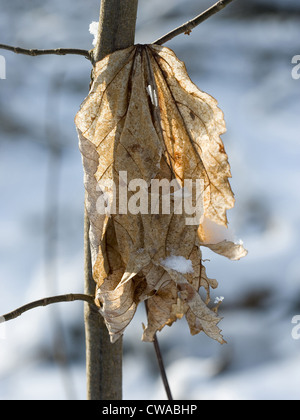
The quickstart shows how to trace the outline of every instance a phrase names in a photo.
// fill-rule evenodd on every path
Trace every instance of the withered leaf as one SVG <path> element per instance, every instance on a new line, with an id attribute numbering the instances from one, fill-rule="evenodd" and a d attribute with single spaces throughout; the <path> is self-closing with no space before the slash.
<path id="1" fill-rule="evenodd" d="M 111 54 L 96 64 L 92 88 L 75 119 L 84 166 L 86 197 L 86 205 L 90 221 L 90 238 L 94 279 L 96 283 L 96 301 L 105 320 L 112 342 L 119 338 L 132 318 L 139 303 L 147 299 L 148 315 L 148 326 L 144 328 L 143 340 L 152 341 L 154 334 L 166 325 L 170 325 L 179 318 L 186 316 L 192 335 L 202 331 L 219 342 L 224 343 L 218 324 L 220 320 L 215 311 L 207 306 L 210 300 L 210 288 L 217 288 L 217 281 L 208 279 L 201 258 L 200 246 L 204 245 L 225 256 L 236 259 L 247 252 L 241 247 L 237 249 L 232 243 L 205 244 L 201 232 L 201 220 L 205 217 L 215 223 L 227 226 L 226 211 L 234 206 L 234 198 L 228 180 L 231 175 L 228 160 L 220 136 L 226 129 L 222 111 L 218 108 L 216 100 L 196 87 L 189 78 L 184 65 L 169 48 L 153 45 L 138 45 Z M 181 212 L 176 211 L 177 196 L 183 197 L 189 189 L 188 179 L 193 183 L 201 182 L 201 197 L 191 199 L 194 208 L 202 207 L 201 215 L 197 211 L 193 222 L 189 222 L 191 213 L 184 207 Z M 152 187 L 156 184 L 161 186 L 165 183 L 174 187 L 173 194 L 169 188 L 170 211 L 163 211 L 166 196 L 159 190 L 154 195 Z M 188 261 L 192 269 L 188 270 L 167 266 L 164 261 L 172 256 Z M 202 300 L 199 293 L 201 286 L 206 292 L 206 302 Z"/>

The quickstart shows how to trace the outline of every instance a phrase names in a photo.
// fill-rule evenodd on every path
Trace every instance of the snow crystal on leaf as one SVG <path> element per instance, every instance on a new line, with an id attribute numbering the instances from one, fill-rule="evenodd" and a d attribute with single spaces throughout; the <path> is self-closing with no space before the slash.
<path id="1" fill-rule="evenodd" d="M 183 274 L 192 273 L 194 272 L 191 260 L 188 260 L 182 256 L 171 256 L 166 258 L 166 259 L 161 261 L 161 264 L 166 267 L 174 270 L 178 272 Z"/>

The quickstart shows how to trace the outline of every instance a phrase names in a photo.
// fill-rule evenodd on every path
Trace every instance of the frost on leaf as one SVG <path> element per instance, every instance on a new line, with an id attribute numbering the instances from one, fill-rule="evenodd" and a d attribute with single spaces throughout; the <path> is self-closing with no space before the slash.
<path id="1" fill-rule="evenodd" d="M 228 160 L 220 136 L 226 129 L 222 111 L 217 107 L 216 100 L 200 90 L 191 82 L 184 65 L 169 48 L 152 45 L 138 45 L 111 54 L 96 64 L 92 88 L 75 119 L 83 161 L 87 211 L 90 221 L 90 239 L 94 280 L 96 284 L 95 300 L 104 318 L 113 343 L 121 336 L 134 315 L 138 304 L 146 299 L 148 311 L 148 325 L 144 329 L 143 340 L 151 341 L 157 331 L 185 316 L 193 335 L 202 331 L 220 343 L 224 342 L 218 324 L 220 320 L 215 310 L 209 307 L 210 290 L 217 288 L 217 282 L 208 278 L 201 257 L 201 246 L 208 246 L 214 251 L 231 259 L 238 259 L 247 253 L 242 246 L 225 241 L 215 244 L 207 244 L 201 216 L 196 223 L 187 223 L 187 211 L 177 212 L 174 203 L 178 195 L 188 190 L 188 180 L 195 182 L 201 179 L 202 187 L 201 202 L 193 197 L 193 205 L 202 209 L 201 215 L 215 224 L 227 226 L 226 211 L 234 206 L 234 198 L 228 180 L 231 175 Z M 169 212 L 163 212 L 164 196 L 160 193 L 155 196 L 151 188 L 155 181 L 173 183 L 178 189 L 170 194 L 172 203 Z M 201 287 L 207 296 L 204 301 L 199 293 Z"/>

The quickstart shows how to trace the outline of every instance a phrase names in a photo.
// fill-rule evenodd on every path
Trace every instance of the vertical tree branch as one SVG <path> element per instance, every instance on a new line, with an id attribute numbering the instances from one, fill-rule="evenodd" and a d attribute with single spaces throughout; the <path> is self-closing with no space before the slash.
<path id="1" fill-rule="evenodd" d="M 87 364 L 87 396 L 89 400 L 122 400 L 122 339 L 111 345 L 109 335 L 101 315 L 91 306 L 85 305 L 86 352 Z M 138 0 L 102 0 L 101 5 L 98 37 L 97 44 L 94 51 L 94 62 L 99 61 L 107 55 L 119 49 L 126 48 L 134 44 L 136 19 L 137 14 Z M 89 222 L 87 212 L 85 212 L 85 234 L 84 238 L 85 246 L 85 293 L 94 295 L 95 291 L 95 282 L 93 281 L 89 236 Z"/>
<path id="2" fill-rule="evenodd" d="M 99 25 L 98 40 L 94 52 L 94 59 L 96 63 L 107 55 L 117 50 L 126 48 L 134 44 L 137 12 L 138 0 L 102 0 L 101 5 Z"/>

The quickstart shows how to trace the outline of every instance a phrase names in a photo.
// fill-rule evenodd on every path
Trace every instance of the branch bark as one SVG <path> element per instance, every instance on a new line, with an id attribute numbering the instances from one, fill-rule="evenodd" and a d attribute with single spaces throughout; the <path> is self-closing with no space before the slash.
<path id="1" fill-rule="evenodd" d="M 122 400 L 122 339 L 111 345 L 108 332 L 101 315 L 90 306 L 86 304 L 85 311 L 86 347 L 87 379 L 87 396 L 88 400 Z M 137 15 L 138 0 L 102 0 L 101 5 L 98 36 L 97 43 L 93 53 L 93 62 L 95 63 L 116 50 L 126 48 L 134 44 L 136 19 Z M 85 212 L 85 293 L 94 295 L 96 283 L 93 281 L 89 236 L 89 222 L 87 212 Z"/>
<path id="2" fill-rule="evenodd" d="M 190 34 L 194 28 L 202 23 L 209 18 L 222 10 L 234 0 L 220 0 L 215 4 L 211 7 L 193 19 L 189 21 L 160 38 L 156 40 L 153 44 L 162 45 L 171 40 L 175 37 L 181 34 Z"/>
<path id="3" fill-rule="evenodd" d="M 89 60 L 91 61 L 91 51 L 90 51 L 79 49 L 64 48 L 50 49 L 41 50 L 35 49 L 26 49 L 18 47 L 11 46 L 3 44 L 0 44 L 0 49 L 8 50 L 17 54 L 21 54 L 29 56 L 53 55 L 80 55 L 85 57 Z"/>
<path id="4" fill-rule="evenodd" d="M 94 50 L 94 60 L 95 62 L 99 61 L 107 55 L 117 50 L 124 49 L 134 44 L 137 13 L 138 0 L 102 0 L 101 3 L 98 38 L 96 46 Z"/>

